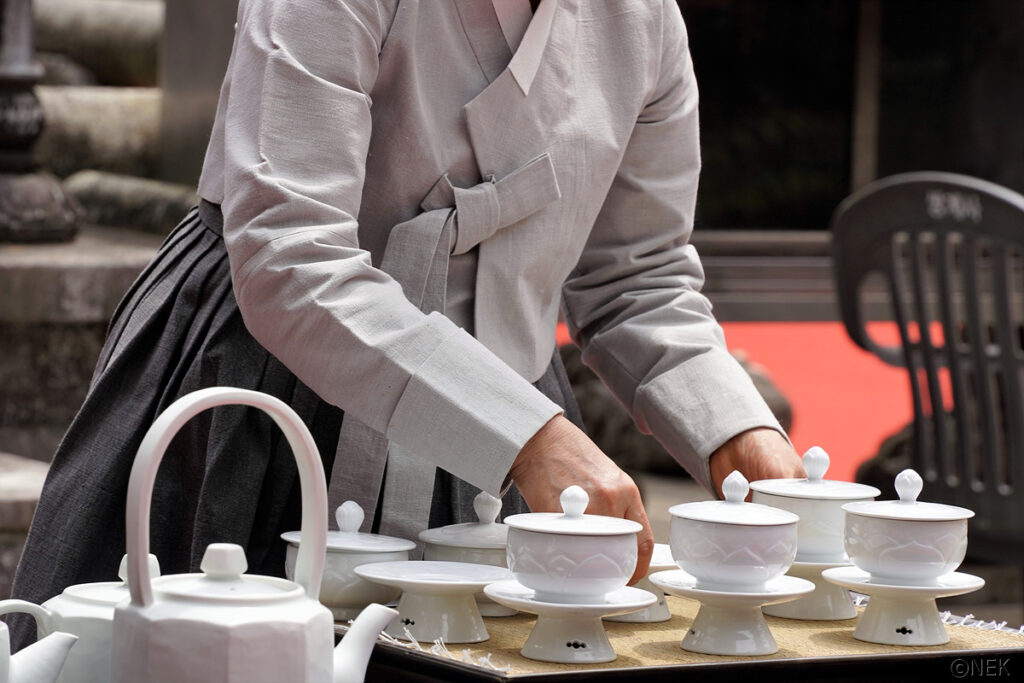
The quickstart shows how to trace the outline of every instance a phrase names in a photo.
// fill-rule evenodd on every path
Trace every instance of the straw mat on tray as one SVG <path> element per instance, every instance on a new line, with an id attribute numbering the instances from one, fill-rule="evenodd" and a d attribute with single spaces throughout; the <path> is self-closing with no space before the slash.
<path id="1" fill-rule="evenodd" d="M 947 624 L 950 641 L 946 645 L 921 647 L 888 646 L 863 642 L 852 638 L 857 619 L 834 621 L 801 621 L 770 617 L 765 617 L 780 650 L 774 655 L 751 657 L 704 655 L 681 650 L 680 643 L 699 609 L 699 603 L 690 599 L 667 596 L 673 617 L 668 621 L 652 624 L 605 622 L 606 632 L 618 656 L 614 662 L 595 664 L 560 664 L 532 661 L 519 654 L 534 625 L 535 616 L 522 614 L 513 617 L 484 619 L 491 637 L 485 642 L 469 645 L 448 645 L 450 652 L 463 661 L 485 660 L 508 675 L 643 666 L 667 666 L 726 661 L 760 660 L 770 658 L 821 657 L 939 651 L 979 650 L 1024 647 L 1024 634 Z"/>

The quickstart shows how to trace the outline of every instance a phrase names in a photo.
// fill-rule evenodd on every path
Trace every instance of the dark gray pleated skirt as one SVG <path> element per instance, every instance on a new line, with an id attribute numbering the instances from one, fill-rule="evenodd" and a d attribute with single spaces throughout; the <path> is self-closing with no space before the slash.
<path id="1" fill-rule="evenodd" d="M 321 400 L 246 331 L 232 291 L 228 259 L 212 205 L 204 205 L 203 217 L 194 209 L 168 237 L 158 254 L 125 295 L 114 316 L 87 397 L 54 456 L 14 583 L 13 596 L 40 604 L 74 583 L 114 580 L 125 549 L 125 502 L 129 473 L 139 444 L 156 417 L 179 397 L 208 386 L 231 386 L 264 392 L 287 402 L 312 430 L 329 480 L 343 412 Z M 162 462 L 153 494 L 151 546 L 165 574 L 196 571 L 206 547 L 210 542 L 232 542 L 246 547 L 250 573 L 283 576 L 285 545 L 278 536 L 301 525 L 300 489 L 293 455 L 281 433 L 265 413 L 241 406 L 221 406 L 192 418 L 174 438 Z M 431 516 L 431 526 L 475 520 L 472 505 L 475 488 L 439 470 Z M 541 391 L 566 408 L 568 418 L 581 422 L 557 352 L 547 373 L 536 384 Z M 12 641 L 19 646 L 34 639 L 35 628 L 28 617 L 11 615 Z M 513 489 L 502 507 L 505 515 L 526 510 L 521 497 Z"/>

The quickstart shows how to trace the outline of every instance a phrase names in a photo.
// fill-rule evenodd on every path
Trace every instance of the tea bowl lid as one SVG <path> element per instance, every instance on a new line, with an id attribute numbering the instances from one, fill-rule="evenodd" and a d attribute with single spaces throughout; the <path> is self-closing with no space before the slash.
<path id="1" fill-rule="evenodd" d="M 796 523 L 800 519 L 797 515 L 788 511 L 766 505 L 744 502 L 750 487 L 745 477 L 736 469 L 724 481 L 722 487 L 725 500 L 705 501 L 679 504 L 671 507 L 668 511 L 672 516 L 695 521 L 757 526 L 773 526 Z"/>
<path id="2" fill-rule="evenodd" d="M 914 469 L 905 469 L 896 476 L 895 485 L 899 500 L 874 501 L 863 501 L 848 503 L 841 507 L 848 513 L 867 517 L 898 520 L 939 521 L 951 521 L 968 519 L 974 516 L 974 512 L 966 508 L 946 504 L 916 501 L 923 487 L 923 480 Z"/>
<path id="3" fill-rule="evenodd" d="M 589 496 L 583 488 L 574 485 L 564 489 L 559 497 L 563 513 L 546 512 L 517 514 L 506 518 L 505 523 L 508 527 L 544 533 L 595 536 L 613 536 L 640 532 L 643 527 L 635 521 L 607 516 L 583 514 L 589 502 Z"/>
<path id="4" fill-rule="evenodd" d="M 877 497 L 881 492 L 875 487 L 858 483 L 824 479 L 830 463 L 830 459 L 826 451 L 817 445 L 805 452 L 802 459 L 803 465 L 807 474 L 807 478 L 788 478 L 759 480 L 750 483 L 750 488 L 758 492 L 771 495 L 794 498 L 833 500 L 857 500 Z"/>
<path id="5" fill-rule="evenodd" d="M 377 552 L 382 553 L 408 551 L 415 547 L 415 543 L 410 540 L 378 534 L 360 532 L 359 529 L 364 519 L 364 513 L 360 505 L 354 501 L 346 501 L 336 509 L 335 515 L 339 530 L 327 532 L 327 552 Z M 290 531 L 281 534 L 281 538 L 292 545 L 298 545 L 302 534 L 298 531 Z"/>
<path id="6" fill-rule="evenodd" d="M 496 521 L 501 509 L 501 500 L 485 492 L 480 492 L 474 499 L 473 506 L 478 518 L 477 522 L 463 523 L 428 529 L 420 532 L 419 539 L 425 543 L 462 548 L 487 549 L 497 549 L 506 547 L 507 543 L 508 526 Z"/>

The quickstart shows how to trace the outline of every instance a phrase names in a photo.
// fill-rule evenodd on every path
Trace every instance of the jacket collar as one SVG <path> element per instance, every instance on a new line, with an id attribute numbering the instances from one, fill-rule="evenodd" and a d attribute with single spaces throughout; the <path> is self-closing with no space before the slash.
<path id="1" fill-rule="evenodd" d="M 528 27 L 519 47 L 513 56 L 506 41 L 492 3 L 479 0 L 455 0 L 455 5 L 471 47 L 488 82 L 494 82 L 507 68 L 523 95 L 528 95 L 541 64 L 544 53 L 551 39 L 556 17 L 564 0 L 545 0 L 541 2 Z"/>
<path id="2" fill-rule="evenodd" d="M 548 139 L 557 119 L 564 115 L 573 82 L 573 59 L 577 22 L 577 0 L 543 0 L 528 29 L 522 45 L 510 62 L 505 63 L 492 81 L 464 107 L 467 128 L 481 178 L 492 174 L 499 178 L 521 166 L 530 159 L 548 150 Z M 483 23 L 476 26 L 466 24 L 465 4 L 459 9 L 481 68 L 494 63 L 503 49 L 508 56 L 508 49 L 491 3 L 478 0 L 454 0 L 477 6 L 477 16 Z M 494 39 L 485 44 L 482 35 L 489 35 Z M 481 4 L 487 9 L 487 14 L 478 10 Z"/>
<path id="3" fill-rule="evenodd" d="M 546 0 L 540 4 L 538 9 L 530 23 L 519 47 L 512 58 L 508 68 L 524 95 L 529 95 L 530 89 L 539 67 L 546 47 L 550 41 L 552 29 L 560 0 Z"/>

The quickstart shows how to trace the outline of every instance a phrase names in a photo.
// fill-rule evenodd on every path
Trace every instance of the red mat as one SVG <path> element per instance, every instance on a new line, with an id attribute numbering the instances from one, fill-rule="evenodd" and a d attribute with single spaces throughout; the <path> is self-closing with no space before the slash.
<path id="1" fill-rule="evenodd" d="M 723 324 L 730 349 L 745 351 L 750 360 L 763 366 L 793 406 L 793 425 L 789 436 L 800 453 L 814 445 L 822 446 L 830 455 L 832 463 L 827 478 L 852 481 L 857 465 L 876 453 L 881 441 L 912 420 L 910 390 L 905 370 L 888 366 L 871 354 L 854 345 L 840 322 L 795 322 L 779 323 L 737 322 Z M 873 338 L 884 343 L 896 343 L 896 330 L 891 324 L 877 323 L 868 326 Z"/>
<path id="2" fill-rule="evenodd" d="M 912 410 L 909 385 L 904 369 L 891 367 L 854 345 L 840 322 L 735 322 L 723 324 L 728 345 L 732 350 L 742 350 L 750 361 L 761 365 L 792 404 L 794 422 L 789 436 L 800 453 L 817 444 L 829 453 L 832 462 L 826 478 L 852 481 L 858 465 L 875 454 L 881 442 L 912 420 Z M 872 336 L 881 343 L 894 344 L 897 340 L 895 327 L 890 324 L 876 323 L 868 326 Z M 568 343 L 568 335 L 560 325 L 559 343 Z"/>

